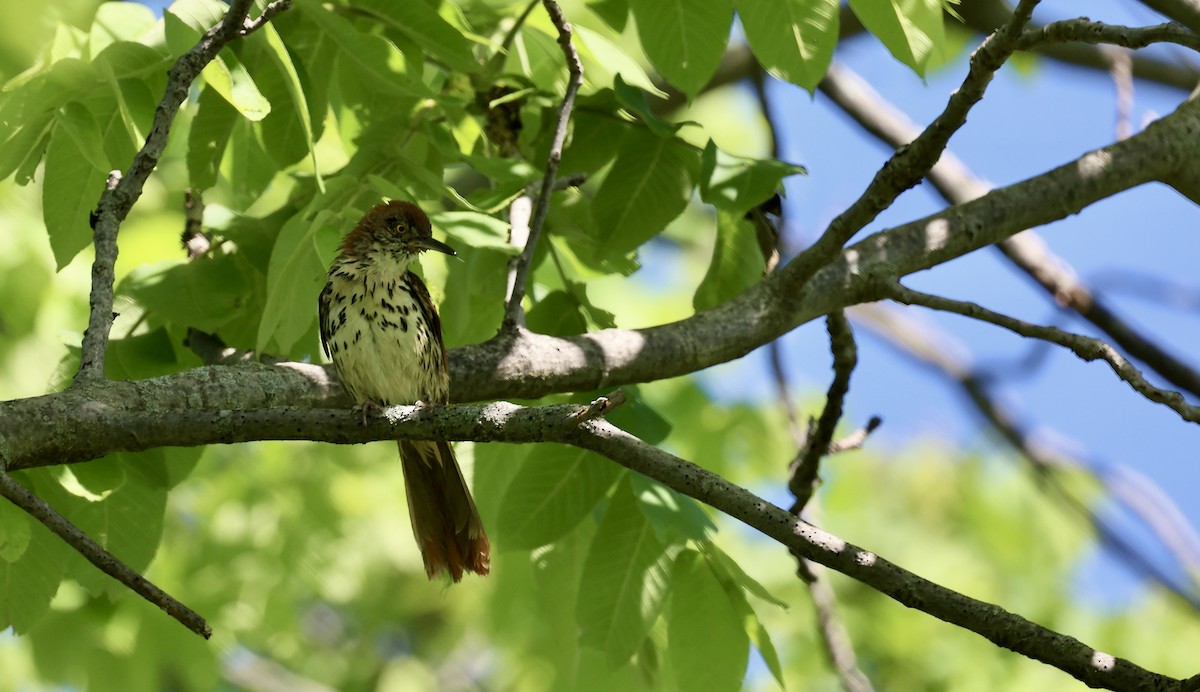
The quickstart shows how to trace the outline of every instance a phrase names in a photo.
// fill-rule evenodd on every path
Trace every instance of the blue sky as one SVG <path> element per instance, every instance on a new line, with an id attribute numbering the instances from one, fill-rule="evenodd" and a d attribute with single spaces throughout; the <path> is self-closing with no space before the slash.
<path id="1" fill-rule="evenodd" d="M 1035 374 L 1003 383 L 995 392 L 1021 416 L 1021 421 L 1096 466 L 1145 475 L 1178 504 L 1193 526 L 1200 525 L 1200 505 L 1191 499 L 1200 483 L 1200 427 L 1182 422 L 1177 415 L 1136 395 L 1102 363 L 1087 364 L 1061 349 L 1051 349 Z M 1080 215 L 1037 229 L 1049 245 L 1129 321 L 1199 368 L 1200 316 L 1196 309 L 1165 307 L 1118 289 L 1114 269 L 1153 276 L 1200 290 L 1200 237 L 1196 234 L 1200 209 L 1166 186 L 1141 186 L 1084 210 Z M 977 174 L 999 187 L 1036 175 L 1113 141 L 1116 123 L 1113 81 L 1105 74 L 1041 60 L 1031 74 L 1004 68 L 949 147 Z M 810 175 L 788 181 L 786 236 L 792 243 L 809 243 L 861 192 L 889 153 L 819 94 L 815 98 L 793 86 L 775 82 L 769 90 L 779 125 L 783 158 L 807 166 Z M 890 347 L 860 329 L 860 359 L 847 406 L 854 425 L 877 413 L 886 421 L 870 445 L 877 449 L 899 448 L 932 436 L 977 449 L 997 448 L 956 388 L 896 354 Z M 905 280 L 915 289 L 979 303 L 1036 323 L 1053 323 L 1073 331 L 1092 333 L 1090 325 L 1057 311 L 1044 292 L 990 248 Z M 966 73 L 966 57 L 922 80 L 890 57 L 876 40 L 863 36 L 843 43 L 836 56 L 917 123 L 929 123 Z M 932 321 L 967 345 L 978 365 L 1011 363 L 1029 355 L 1034 346 L 1004 331 L 960 318 L 918 310 L 918 317 Z M 783 338 L 790 372 L 797 389 L 823 391 L 831 377 L 824 324 L 818 320 Z M 722 396 L 760 401 L 774 396 L 764 350 L 710 372 L 706 381 Z M 1137 581 L 1127 568 L 1101 554 L 1080 567 L 1078 585 L 1088 599 L 1115 605 L 1136 593 Z M 864 235 L 923 216 L 945 206 L 927 182 L 910 191 L 864 231 Z M 1135 131 L 1158 115 L 1172 111 L 1185 93 L 1137 82 L 1132 120 Z M 1093 0 L 1086 9 L 1093 19 L 1132 25 L 1154 24 L 1163 20 L 1132 2 Z M 1106 510 L 1132 539 L 1149 536 L 1112 506 Z M 1176 575 L 1183 576 L 1162 550 L 1151 545 L 1151 552 Z M 1034 17 L 1043 22 L 1066 17 L 1040 12 Z M 1186 59 L 1181 53 L 1162 51 L 1158 57 Z"/>

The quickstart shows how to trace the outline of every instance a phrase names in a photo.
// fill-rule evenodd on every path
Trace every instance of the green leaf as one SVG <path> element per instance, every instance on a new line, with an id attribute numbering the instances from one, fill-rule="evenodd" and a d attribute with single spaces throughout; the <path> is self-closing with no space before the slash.
<path id="1" fill-rule="evenodd" d="M 287 165 L 307 154 L 311 159 L 313 169 L 319 189 L 323 188 L 314 146 L 314 136 L 309 107 L 304 88 L 290 54 L 273 26 L 269 23 L 261 31 L 266 54 L 277 71 L 262 70 L 264 86 L 276 104 L 286 98 L 293 105 L 291 109 L 281 109 L 274 111 L 264 119 L 262 125 L 263 137 L 268 152 L 282 165 Z"/>
<path id="2" fill-rule="evenodd" d="M 652 133 L 661 137 L 672 137 L 679 129 L 693 122 L 670 122 L 663 120 L 656 115 L 646 99 L 646 92 L 626 83 L 620 74 L 614 78 L 613 85 L 614 93 L 620 105 L 629 112 L 637 116 Z"/>
<path id="3" fill-rule="evenodd" d="M 625 662 L 639 649 L 660 612 L 667 589 L 666 574 L 669 564 L 664 547 L 657 539 L 653 528 L 641 510 L 628 482 L 619 483 L 601 522 L 585 562 L 576 611 L 582 644 L 605 652 L 611 665 L 615 667 Z"/>
<path id="4" fill-rule="evenodd" d="M 536 301 L 526 315 L 527 325 L 529 329 L 537 333 L 554 336 L 566 336 L 582 334 L 588 332 L 588 322 L 581 311 L 581 307 L 574 297 L 566 291 L 556 290 Z"/>
<path id="5" fill-rule="evenodd" d="M 397 3 L 392 0 L 358 0 L 356 7 L 371 13 L 404 34 L 433 57 L 456 71 L 470 73 L 477 71 L 481 67 L 472 54 L 472 43 L 456 28 L 440 16 L 432 5 L 422 1 L 403 3 Z"/>
<path id="6" fill-rule="evenodd" d="M 726 594 L 733 608 L 738 615 L 746 633 L 759 652 L 781 689 L 785 689 L 782 667 L 779 657 L 769 633 L 746 598 L 745 593 L 749 591 L 786 610 L 786 606 L 768 593 L 764 587 L 746 573 L 741 568 L 731 557 L 712 542 L 706 542 L 698 545 L 700 550 Z"/>
<path id="7" fill-rule="evenodd" d="M 631 480 L 632 488 L 638 499 L 641 507 L 655 528 L 659 540 L 665 544 L 678 542 L 682 540 L 705 541 L 717 530 L 716 526 L 695 500 L 680 494 L 656 481 L 639 475 L 632 475 Z"/>
<path id="8" fill-rule="evenodd" d="M 338 48 L 337 60 L 345 69 L 340 74 L 352 76 L 375 92 L 423 97 L 432 95 L 427 86 L 408 71 L 406 59 L 393 43 L 380 36 L 358 31 L 351 22 L 327 10 L 314 0 L 303 0 L 296 5 L 306 18 L 311 19 Z"/>
<path id="9" fill-rule="evenodd" d="M 920 75 L 924 75 L 928 61 L 945 41 L 943 14 L 944 0 L 849 0 L 850 7 L 869 31 L 882 41 L 895 58 L 909 66 Z"/>
<path id="10" fill-rule="evenodd" d="M 224 54 L 216 56 L 203 70 L 201 74 L 207 86 L 215 90 L 223 97 L 245 118 L 255 122 L 263 120 L 271 111 L 271 104 L 261 92 L 247 70 L 233 53 L 228 51 Z"/>
<path id="11" fill-rule="evenodd" d="M 508 241 L 508 223 L 487 215 L 470 211 L 457 211 L 455 212 L 436 212 L 429 215 L 433 227 L 444 231 L 456 243 L 451 243 L 457 250 L 463 245 L 479 249 L 495 250 L 507 255 L 518 255 L 521 249 L 514 246 Z"/>
<path id="12" fill-rule="evenodd" d="M 752 51 L 760 63 L 772 76 L 799 85 L 812 93 L 827 70 L 838 38 L 839 12 L 839 0 L 735 0 L 736 7 Z"/>
<path id="13" fill-rule="evenodd" d="M 69 549 L 63 541 L 38 522 L 31 522 L 29 540 L 23 553 L 13 561 L 4 560 L 0 561 L 0 616 L 0 627 L 12 626 L 16 634 L 25 634 L 44 616 L 64 576 Z M 62 503 L 55 501 L 65 494 L 46 468 L 13 474 L 14 479 L 54 507 Z"/>
<path id="14" fill-rule="evenodd" d="M 598 88 L 611 88 L 616 78 L 620 78 L 630 85 L 651 93 L 660 98 L 667 99 L 667 94 L 657 87 L 642 67 L 642 65 L 619 46 L 599 33 L 577 24 L 574 29 L 586 81 Z"/>
<path id="15" fill-rule="evenodd" d="M 121 79 L 140 77 L 164 70 L 167 60 L 167 55 L 144 44 L 130 41 L 118 41 L 109 45 L 95 58 L 94 63 L 106 71 L 112 78 Z"/>
<path id="16" fill-rule="evenodd" d="M 605 257 L 621 256 L 632 251 L 661 231 L 685 209 L 693 191 L 693 181 L 699 162 L 699 152 L 677 139 L 656 136 L 648 132 L 635 130 L 626 135 L 618 152 L 616 160 L 593 199 L 593 214 L 597 227 L 598 251 Z"/>
<path id="17" fill-rule="evenodd" d="M 154 377 L 176 372 L 181 369 L 171 338 L 165 329 L 160 328 L 146 333 L 114 340 L 110 344 L 109 356 L 106 360 L 106 375 L 115 380 L 128 380 Z"/>
<path id="18" fill-rule="evenodd" d="M 497 529 L 497 539 L 506 548 L 531 549 L 551 543 L 569 532 L 594 510 L 596 504 L 612 486 L 620 472 L 618 467 L 607 459 L 587 451 L 555 445 L 538 445 L 532 447 L 509 486 L 501 505 Z"/>
<path id="19" fill-rule="evenodd" d="M 80 501 L 62 510 L 75 525 L 134 570 L 140 572 L 145 570 L 157 550 L 161 537 L 166 503 L 165 470 L 160 467 L 151 467 L 138 459 L 138 455 L 119 453 L 105 457 L 108 462 L 122 466 L 127 477 L 126 482 L 97 501 Z M 119 594 L 128 589 L 78 555 L 71 559 L 71 575 L 93 594 Z"/>
<path id="20" fill-rule="evenodd" d="M 24 555 L 29 545 L 32 532 L 31 517 L 8 500 L 0 502 L 0 560 L 4 563 L 13 563 Z"/>
<path id="21" fill-rule="evenodd" d="M 226 255 L 190 262 L 182 260 L 139 266 L 120 284 L 119 293 L 130 295 L 155 316 L 173 324 L 193 327 L 208 332 L 215 332 L 240 311 L 249 287 L 233 256 Z"/>
<path id="22" fill-rule="evenodd" d="M 733 0 L 630 0 L 642 46 L 651 63 L 667 80 L 690 98 L 694 97 L 707 83 L 715 71 L 725 50 L 733 17 Z"/>
<path id="23" fill-rule="evenodd" d="M 629 11 L 628 0 L 586 0 L 587 7 L 616 32 L 623 32 L 628 19 Z"/>
<path id="24" fill-rule="evenodd" d="M 756 159 L 732 155 L 720 150 L 710 139 L 703 153 L 700 180 L 700 192 L 702 200 L 736 216 L 742 216 L 779 192 L 783 179 L 796 174 L 807 174 L 805 167 L 773 159 Z"/>
<path id="25" fill-rule="evenodd" d="M 709 309 L 730 299 L 762 279 L 766 264 L 755 235 L 753 224 L 749 221 L 722 210 L 718 212 L 717 229 L 717 240 L 714 246 L 712 259 L 708 269 L 693 297 L 693 306 L 698 311 Z"/>
<path id="26" fill-rule="evenodd" d="M 188 139 L 187 166 L 191 186 L 198 190 L 206 190 L 215 184 L 222 159 L 238 117 L 237 111 L 214 90 L 205 89 L 200 92 L 196 114 L 192 121 Z"/>
<path id="27" fill-rule="evenodd" d="M 678 555 L 671 573 L 672 594 L 667 619 L 669 645 L 666 652 L 680 690 L 740 690 L 749 658 L 749 640 L 742 626 L 740 614 L 736 612 L 724 590 L 701 555 L 695 550 L 685 550 Z"/>
<path id="28" fill-rule="evenodd" d="M 73 102 L 64 109 L 56 125 L 47 150 L 43 186 L 43 215 L 58 269 L 62 269 L 85 247 L 91 242 L 90 214 L 99 200 L 107 174 L 106 165 L 107 159 L 100 145 L 100 133 L 95 121 L 85 107 Z"/>
<path id="29" fill-rule="evenodd" d="M 281 228 L 271 256 L 267 278 L 267 300 L 258 332 L 256 351 L 268 351 L 273 343 L 281 353 L 289 353 L 299 340 L 311 330 L 316 319 L 317 297 L 324 284 L 327 264 L 319 254 L 315 238 L 320 233 L 339 234 L 351 225 L 345 218 L 322 206 L 318 196 L 305 211 L 294 216 Z"/>
<path id="30" fill-rule="evenodd" d="M 231 189 L 236 207 L 244 209 L 252 205 L 271 183 L 278 169 L 259 141 L 254 127 L 250 122 L 242 118 L 237 118 L 229 141 L 226 178 Z"/>
<path id="31" fill-rule="evenodd" d="M 99 4 L 89 32 L 89 54 L 94 58 L 109 45 L 118 42 L 136 41 L 150 31 L 156 22 L 155 14 L 151 9 L 141 3 L 124 3 L 113 2 Z"/>

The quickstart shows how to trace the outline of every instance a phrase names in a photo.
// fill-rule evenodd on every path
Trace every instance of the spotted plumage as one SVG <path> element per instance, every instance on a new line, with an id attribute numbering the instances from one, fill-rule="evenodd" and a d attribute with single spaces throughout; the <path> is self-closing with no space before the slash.
<path id="1" fill-rule="evenodd" d="M 409 268 L 426 249 L 454 255 L 452 248 L 432 238 L 429 220 L 419 208 L 409 202 L 391 201 L 372 208 L 344 239 L 319 299 L 320 331 L 324 352 L 332 359 L 341 382 L 361 407 L 419 403 L 434 405 L 448 403 L 449 377 L 440 320 L 425 284 Z M 445 570 L 458 582 L 465 571 L 487 574 L 490 568 L 490 547 L 477 511 L 448 442 L 398 440 L 413 528 L 430 579 Z"/>

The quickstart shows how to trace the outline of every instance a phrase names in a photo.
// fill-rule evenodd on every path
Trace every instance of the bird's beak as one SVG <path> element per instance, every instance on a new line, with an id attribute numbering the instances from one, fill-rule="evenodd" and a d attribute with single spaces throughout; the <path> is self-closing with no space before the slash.
<path id="1" fill-rule="evenodd" d="M 424 250 L 431 250 L 443 253 L 452 256 L 457 256 L 457 252 L 452 247 L 433 238 L 424 238 L 414 241 L 416 246 Z"/>

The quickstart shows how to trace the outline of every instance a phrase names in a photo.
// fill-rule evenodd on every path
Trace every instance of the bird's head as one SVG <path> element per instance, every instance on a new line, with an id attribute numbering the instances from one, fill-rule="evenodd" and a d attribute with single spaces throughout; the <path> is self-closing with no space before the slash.
<path id="1" fill-rule="evenodd" d="M 410 261 L 426 250 L 432 250 L 452 256 L 457 254 L 454 249 L 432 237 L 430 221 L 427 216 L 417 205 L 406 201 L 394 200 L 374 206 L 342 241 L 342 254 L 361 257 L 382 253 L 395 256 Z"/>

